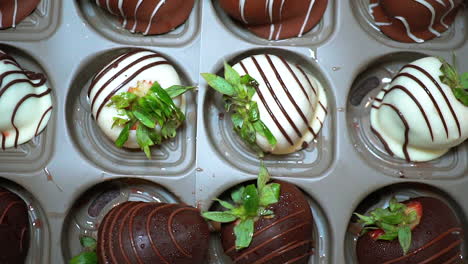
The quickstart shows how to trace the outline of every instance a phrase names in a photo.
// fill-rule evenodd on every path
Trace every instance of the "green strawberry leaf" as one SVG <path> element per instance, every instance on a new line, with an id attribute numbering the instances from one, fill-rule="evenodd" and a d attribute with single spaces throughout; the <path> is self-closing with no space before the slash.
<path id="1" fill-rule="evenodd" d="M 244 185 L 231 193 L 231 198 L 236 204 L 240 204 L 242 203 L 242 199 L 243 193 L 245 189 Z"/>
<path id="2" fill-rule="evenodd" d="M 246 187 L 243 193 L 242 199 L 243 203 L 247 216 L 257 216 L 257 212 L 259 208 L 259 198 L 257 188 L 252 184 Z"/>
<path id="3" fill-rule="evenodd" d="M 257 81 L 248 74 L 241 76 L 229 65 L 225 62 L 224 67 L 224 78 L 208 73 L 201 73 L 202 77 L 207 81 L 208 85 L 223 95 L 223 99 L 225 103 L 225 109 L 227 112 L 232 111 L 231 121 L 233 122 L 234 130 L 249 147 L 260 157 L 264 156 L 263 150 L 257 143 L 257 133 L 267 139 L 269 144 L 274 147 L 277 142 L 274 136 L 265 124 L 261 121 L 259 108 L 257 102 L 252 99 L 256 92 L 259 85 Z"/>
<path id="4" fill-rule="evenodd" d="M 237 218 L 236 216 L 228 212 L 203 212 L 202 215 L 205 218 L 209 220 L 221 223 L 227 223 L 235 221 Z"/>
<path id="5" fill-rule="evenodd" d="M 76 256 L 69 261 L 69 264 L 98 264 L 98 260 L 97 255 L 95 252 L 84 252 L 79 255 Z"/>
<path id="6" fill-rule="evenodd" d="M 227 209 L 234 209 L 235 207 L 234 205 L 230 204 L 230 203 L 216 198 L 216 199 L 213 200 L 220 202 L 218 203 L 222 204 L 220 205 Z"/>
<path id="7" fill-rule="evenodd" d="M 220 93 L 226 95 L 231 96 L 235 95 L 235 90 L 233 86 L 227 81 L 225 79 L 214 74 L 206 73 L 201 73 L 202 77 L 207 81 L 208 85 Z"/>
<path id="8" fill-rule="evenodd" d="M 412 237 L 412 235 L 410 227 L 406 226 L 401 228 L 400 228 L 398 232 L 398 236 L 399 242 L 403 250 L 405 256 L 407 254 L 411 245 Z"/>
<path id="9" fill-rule="evenodd" d="M 178 85 L 174 85 L 170 87 L 166 89 L 165 89 L 168 94 L 171 98 L 175 98 L 187 92 L 187 91 L 197 88 L 194 86 L 186 86 Z"/>
<path id="10" fill-rule="evenodd" d="M 97 242 L 94 238 L 86 236 L 84 236 L 80 238 L 80 242 L 82 246 L 90 251 L 94 251 L 95 250 L 97 246 Z"/>
<path id="11" fill-rule="evenodd" d="M 250 218 L 247 219 L 239 222 L 234 228 L 234 233 L 236 237 L 235 246 L 236 244 L 236 250 L 239 250 L 245 248 L 249 246 L 252 240 L 254 231 L 254 220 Z"/>

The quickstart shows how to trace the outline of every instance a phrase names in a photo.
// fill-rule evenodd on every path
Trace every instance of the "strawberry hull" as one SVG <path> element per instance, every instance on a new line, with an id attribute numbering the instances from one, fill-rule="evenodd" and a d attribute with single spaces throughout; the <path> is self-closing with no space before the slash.
<path id="1" fill-rule="evenodd" d="M 393 263 L 397 264 L 404 263 L 428 263 L 432 264 L 441 263 L 450 263 L 457 260 L 461 261 L 461 256 L 462 232 L 461 225 L 454 213 L 445 203 L 438 199 L 430 197 L 419 197 L 403 202 L 409 207 L 416 202 L 422 204 L 422 216 L 419 224 L 412 230 L 412 243 L 408 254 L 404 256 L 402 248 L 397 239 L 392 241 L 374 240 L 371 231 L 358 239 L 356 249 L 359 264 L 367 264 L 384 263 L 389 264 Z"/>

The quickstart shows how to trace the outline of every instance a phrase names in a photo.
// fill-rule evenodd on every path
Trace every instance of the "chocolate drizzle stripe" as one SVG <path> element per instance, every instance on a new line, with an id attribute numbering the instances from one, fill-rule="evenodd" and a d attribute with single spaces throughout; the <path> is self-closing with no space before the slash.
<path id="1" fill-rule="evenodd" d="M 461 260 L 461 251 L 458 251 L 455 256 L 452 257 L 448 260 L 443 263 L 444 264 L 450 264 L 455 263 L 458 261 L 456 260 Z"/>
<path id="2" fill-rule="evenodd" d="M 3 81 L 8 75 L 15 74 L 22 74 L 25 72 L 22 70 L 13 70 L 15 71 L 10 71 L 4 72 L 4 73 L 0 75 L 0 87 L 2 86 L 3 82 Z"/>
<path id="3" fill-rule="evenodd" d="M 270 228 L 287 220 L 301 214 L 305 212 L 305 210 L 301 210 L 288 215 L 288 216 L 281 218 L 272 223 L 271 223 L 253 234 L 253 237 L 255 237 L 266 231 Z M 232 251 L 235 250 L 235 246 L 234 246 L 230 248 L 225 252 L 228 253 Z"/>
<path id="4" fill-rule="evenodd" d="M 0 224 L 3 224 L 3 221 L 6 216 L 6 215 L 11 208 L 16 205 L 19 204 L 21 205 L 21 201 L 16 201 L 9 203 L 7 207 L 4 210 L 1 216 L 0 217 Z"/>
<path id="5" fill-rule="evenodd" d="M 296 63 L 296 66 L 300 71 L 308 82 L 310 86 L 311 86 L 313 91 L 315 95 L 317 95 L 317 91 L 310 80 L 308 76 L 305 72 L 298 63 L 297 65 Z"/>
<path id="6" fill-rule="evenodd" d="M 287 248 L 296 243 L 298 241 L 293 241 L 271 252 L 260 259 L 254 262 L 257 264 L 261 264 L 264 263 L 269 260 L 278 256 L 279 256 L 279 252 L 286 248 Z"/>
<path id="7" fill-rule="evenodd" d="M 11 123 L 14 128 L 16 132 L 14 145 L 15 147 L 16 148 L 18 144 L 19 135 L 19 131 L 15 124 L 14 125 L 14 120 L 16 116 L 18 110 L 21 105 L 30 98 L 34 97 L 35 98 L 40 98 L 47 95 L 51 93 L 51 89 L 47 89 L 46 91 L 40 94 L 29 94 L 25 96 L 18 102 L 13 111 L 13 113 L 11 119 Z"/>
<path id="8" fill-rule="evenodd" d="M 153 67 L 155 67 L 161 65 L 169 65 L 171 64 L 167 61 L 159 61 L 147 65 L 143 67 L 142 67 L 113 90 L 103 101 L 98 110 L 96 114 L 96 120 L 98 120 L 100 113 L 102 109 L 110 99 L 116 93 L 125 85 L 135 78 L 138 75 L 142 72 Z"/>
<path id="9" fill-rule="evenodd" d="M 150 54 L 137 59 L 133 61 L 128 65 L 123 68 L 118 72 L 116 73 L 105 82 L 99 89 L 94 96 L 92 101 L 91 104 L 91 109 L 94 109 L 94 104 L 95 106 L 96 101 L 100 95 L 105 89 L 110 84 L 117 78 L 122 75 L 128 70 L 132 69 L 135 65 L 148 59 L 160 57 L 162 57 L 158 54 Z M 92 89 L 88 90 L 91 91 L 91 90 Z"/>
<path id="10" fill-rule="evenodd" d="M 409 73 L 400 73 L 393 79 L 395 80 L 400 77 L 406 77 L 411 79 L 417 83 L 422 88 L 423 88 L 430 98 L 436 109 L 442 122 L 446 132 L 447 138 L 449 138 L 449 133 L 447 125 L 444 117 L 439 106 L 434 97 L 428 88 L 424 84 L 423 82 L 411 74 Z"/>
<path id="11" fill-rule="evenodd" d="M 411 257 L 421 252 L 425 249 L 429 247 L 438 242 L 447 236 L 453 234 L 457 232 L 462 232 L 462 228 L 456 227 L 448 230 L 437 237 L 425 245 L 411 252 L 404 256 L 388 261 L 382 264 L 392 264 Z M 459 243 L 461 244 L 462 241 L 460 239 Z"/>
<path id="12" fill-rule="evenodd" d="M 188 211 L 186 210 L 193 211 L 198 211 L 198 210 L 194 208 L 184 207 L 186 208 L 181 208 L 176 210 L 169 215 L 169 218 L 167 222 L 167 231 L 168 231 L 172 241 L 179 251 L 186 256 L 190 258 L 193 256 L 191 255 L 181 247 L 177 241 L 174 236 L 174 233 L 172 227 L 172 221 L 174 220 L 174 216 L 183 211 Z"/>
<path id="13" fill-rule="evenodd" d="M 308 257 L 312 255 L 313 255 L 313 251 L 312 251 L 310 252 L 309 252 L 293 259 L 288 261 L 289 262 L 284 263 L 287 264 L 292 264 L 306 257 Z"/>
<path id="14" fill-rule="evenodd" d="M 371 126 L 371 131 L 376 135 L 383 145 L 385 149 L 389 155 L 394 156 L 394 154 L 392 150 L 390 148 L 387 142 L 383 139 L 382 135 L 378 132 Z M 374 108 L 378 109 L 378 107 L 372 106 Z"/>
<path id="15" fill-rule="evenodd" d="M 423 108 L 419 102 L 411 92 L 405 87 L 400 85 L 395 85 L 397 86 L 394 86 L 385 93 L 388 94 L 392 91 L 395 90 L 400 90 L 407 94 L 414 102 L 416 104 L 424 118 L 431 135 L 432 141 L 434 141 L 434 137 L 432 127 L 426 114 L 426 113 Z"/>
<path id="16" fill-rule="evenodd" d="M 160 258 L 165 264 L 169 264 L 169 263 L 161 254 L 159 250 L 156 245 L 156 244 L 151 235 L 151 230 L 150 226 L 151 220 L 156 214 L 158 211 L 164 208 L 168 208 L 174 206 L 174 204 L 166 204 L 162 206 L 160 206 L 155 209 L 147 216 L 146 225 L 146 230 L 150 243 L 151 246 L 153 250 Z"/>
<path id="17" fill-rule="evenodd" d="M 113 235 L 115 234 L 112 231 L 114 228 L 118 219 L 120 219 L 121 212 L 125 212 L 124 211 L 128 213 L 132 210 L 127 211 L 128 208 L 132 205 L 131 203 L 127 203 L 127 204 L 118 208 L 114 214 L 114 219 L 110 218 L 109 218 L 108 222 L 112 219 L 112 221 L 109 227 L 109 240 L 108 242 L 110 254 L 111 259 L 116 263 L 116 258 L 112 249 L 112 243 L 114 240 Z M 119 228 L 119 247 L 124 258 L 126 263 L 130 264 L 131 263 L 123 248 L 122 237 L 121 237 L 123 232 L 121 230 L 123 226 L 123 224 L 126 218 L 126 216 L 124 216 L 121 224 Z M 105 230 L 101 233 L 106 234 Z"/>
<path id="18" fill-rule="evenodd" d="M 268 78 L 263 71 L 254 56 L 252 59 L 263 79 L 271 95 L 274 99 L 277 105 L 280 109 L 284 116 L 288 121 L 291 126 L 295 131 L 299 137 L 302 137 L 302 133 L 299 130 L 294 122 L 291 118 L 288 113 L 285 109 L 283 105 L 278 98 L 273 88 L 270 83 Z M 272 64 L 271 60 L 267 54 L 263 55 L 265 56 L 271 67 L 273 71 L 277 74 L 275 66 Z"/>
<path id="19" fill-rule="evenodd" d="M 46 114 L 50 112 L 53 108 L 52 106 L 48 108 L 41 117 L 40 121 L 39 122 L 35 132 L 35 136 L 37 136 L 39 131 L 39 129 L 42 123 L 44 118 L 45 118 Z"/>
<path id="20" fill-rule="evenodd" d="M 303 241 L 293 241 L 277 249 L 263 257 L 259 260 L 255 261 L 255 264 L 260 264 L 280 256 L 289 251 L 306 244 L 312 243 L 312 240 L 305 240 Z"/>
<path id="21" fill-rule="evenodd" d="M 434 260 L 435 260 L 440 257 L 447 253 L 454 248 L 462 244 L 463 241 L 460 239 L 450 244 L 448 247 L 441 251 L 429 258 L 424 261 L 419 263 L 420 264 L 426 264 Z"/>
<path id="22" fill-rule="evenodd" d="M 403 67 L 403 69 L 407 68 L 411 68 L 419 71 L 425 75 L 425 76 L 431 80 L 438 89 L 443 97 L 453 116 L 456 122 L 459 134 L 459 137 L 461 137 L 461 127 L 457 116 L 450 102 L 447 97 L 442 88 L 439 84 L 427 71 L 420 67 L 415 65 L 410 64 Z"/>
<path id="23" fill-rule="evenodd" d="M 132 251 L 137 260 L 139 264 L 144 264 L 143 261 L 137 251 L 137 246 L 135 243 L 135 241 L 133 229 L 134 218 L 135 218 L 137 212 L 146 206 L 150 206 L 152 204 L 146 203 L 142 203 L 140 204 L 139 204 L 133 208 L 132 207 L 132 212 L 129 217 L 128 224 L 129 234 Z"/>
<path id="24" fill-rule="evenodd" d="M 318 101 L 319 104 L 324 111 L 326 115 L 327 113 L 328 115 L 328 109 L 323 105 L 321 101 Z"/>
<path id="25" fill-rule="evenodd" d="M 291 139 L 273 113 L 265 99 L 261 91 L 257 86 L 256 89 L 256 90 L 265 108 L 268 112 L 270 115 L 270 116 L 275 123 L 278 128 L 290 144 L 290 145 L 294 145 L 293 141 Z M 254 57 L 250 57 L 252 58 L 252 60 L 260 73 L 265 82 L 266 82 L 266 77 L 258 64 L 258 63 Z"/>
<path id="26" fill-rule="evenodd" d="M 27 229 L 26 227 L 23 227 L 21 231 L 20 240 L 20 250 L 22 253 L 23 249 L 23 242 L 25 233 Z"/>
<path id="27" fill-rule="evenodd" d="M 394 110 L 398 115 L 403 123 L 405 127 L 405 140 L 403 146 L 403 150 L 405 157 L 406 161 L 409 162 L 411 161 L 408 151 L 409 137 L 409 132 L 410 128 L 408 123 L 406 119 L 402 113 L 400 112 L 398 108 L 393 105 L 385 103 L 384 103 L 380 105 L 383 106 L 387 106 Z"/>
<path id="28" fill-rule="evenodd" d="M 119 57 L 112 63 L 106 66 L 106 68 L 105 68 L 94 77 L 92 82 L 88 90 L 88 97 L 90 97 L 90 95 L 94 87 L 101 78 L 112 69 L 118 67 L 119 63 L 120 63 L 127 58 L 133 55 L 145 51 L 143 50 L 136 50 L 132 51 L 122 55 Z"/>
<path id="29" fill-rule="evenodd" d="M 44 78 L 45 79 L 41 79 L 39 83 L 36 84 L 31 81 L 32 80 L 26 79 L 17 79 L 6 84 L 0 91 L 0 97 L 10 88 L 19 83 L 28 83 L 32 86 L 36 88 L 41 86 L 45 84 L 46 83 L 46 79 Z"/>
<path id="30" fill-rule="evenodd" d="M 187 208 L 182 208 L 178 209 L 171 213 L 168 219 L 168 224 L 167 229 L 168 227 L 168 232 L 174 244 L 181 253 L 186 256 L 190 258 L 193 257 L 187 251 L 180 246 L 175 237 L 174 234 L 172 227 L 173 220 L 174 216 L 183 211 L 189 210 L 190 211 L 198 211 L 197 209 L 193 208 L 185 207 Z"/>
<path id="31" fill-rule="evenodd" d="M 304 122 L 310 132 L 316 137 L 316 134 L 311 127 L 310 128 L 309 122 L 301 109 L 297 104 L 295 100 L 292 96 L 277 69 L 268 54 L 265 54 L 265 56 L 275 74 L 285 93 Z M 295 124 L 287 113 L 285 113 L 292 124 L 297 133 L 298 133 L 299 137 L 302 137 L 302 133 L 298 130 Z"/>
<path id="32" fill-rule="evenodd" d="M 297 83 L 301 88 L 301 89 L 308 100 L 310 101 L 309 95 L 307 93 L 303 85 L 300 81 L 297 76 L 294 72 L 289 64 L 283 57 L 279 56 L 278 57 L 283 63 L 287 68 L 292 76 L 293 76 Z"/>
<path id="33" fill-rule="evenodd" d="M 282 233 L 275 236 L 260 244 L 255 247 L 248 250 L 236 258 L 234 259 L 234 263 L 235 263 L 246 257 L 250 254 L 256 251 L 266 245 L 274 241 L 287 234 L 303 227 L 311 223 L 307 222 L 302 222 L 304 223 L 294 226 L 294 227 L 287 230 Z"/>

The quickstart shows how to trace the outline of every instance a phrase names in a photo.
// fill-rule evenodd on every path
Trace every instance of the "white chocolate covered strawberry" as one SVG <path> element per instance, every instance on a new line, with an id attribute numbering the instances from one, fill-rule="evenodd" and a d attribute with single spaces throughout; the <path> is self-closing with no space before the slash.
<path id="1" fill-rule="evenodd" d="M 439 58 L 427 57 L 405 65 L 394 78 L 390 84 L 383 88 L 374 101 L 371 112 L 371 124 L 372 130 L 382 142 L 388 153 L 397 157 L 411 161 L 421 162 L 433 160 L 443 155 L 452 148 L 464 142 L 468 137 L 468 94 L 465 83 L 452 66 Z"/>

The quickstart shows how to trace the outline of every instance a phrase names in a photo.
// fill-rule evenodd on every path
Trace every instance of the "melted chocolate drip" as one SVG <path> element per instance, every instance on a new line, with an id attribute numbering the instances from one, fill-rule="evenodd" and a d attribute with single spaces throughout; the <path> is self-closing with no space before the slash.
<path id="1" fill-rule="evenodd" d="M 449 29 L 450 25 L 454 22 L 456 15 L 462 4 L 462 0 L 416 0 L 412 1 L 404 0 L 370 0 L 370 9 L 376 23 L 380 30 L 389 37 L 397 41 L 409 43 L 420 43 L 441 36 L 442 33 Z"/>
<path id="2" fill-rule="evenodd" d="M 100 225 L 98 237 L 98 253 L 99 263 L 108 263 L 117 264 L 126 263 L 130 264 L 139 263 L 176 263 L 185 264 L 203 263 L 208 249 L 209 231 L 208 225 L 200 215 L 199 210 L 192 207 L 177 204 L 126 202 L 112 209 L 105 217 Z"/>
<path id="3" fill-rule="evenodd" d="M 122 26 L 133 33 L 138 32 L 147 35 L 164 34 L 174 29 L 185 22 L 189 16 L 196 0 L 96 0 L 97 5 L 114 15 L 118 16 L 121 20 Z"/>
<path id="4" fill-rule="evenodd" d="M 281 184 L 281 192 L 279 202 L 272 205 L 268 208 L 274 212 L 274 217 L 270 218 L 261 217 L 255 224 L 253 239 L 249 247 L 241 250 L 235 250 L 235 239 L 234 231 L 235 223 L 223 224 L 222 229 L 222 245 L 227 255 L 236 263 L 243 264 L 254 263 L 258 264 L 263 263 L 275 264 L 292 263 L 305 264 L 313 253 L 313 219 L 309 205 L 303 194 L 298 188 L 291 184 L 284 182 L 274 181 Z"/>
<path id="5" fill-rule="evenodd" d="M 16 25 L 32 13 L 40 2 L 40 0 L 4 0 L 0 2 L 0 29 L 4 29 L 17 26 Z"/>
<path id="6" fill-rule="evenodd" d="M 220 0 L 220 5 L 232 18 L 236 20 L 250 31 L 260 37 L 270 40 L 277 40 L 295 37 L 301 37 L 313 28 L 320 22 L 328 4 L 328 0 L 297 0 L 293 1 L 279 0 Z"/>
<path id="7" fill-rule="evenodd" d="M 425 263 L 429 264 L 444 263 L 461 263 L 461 248 L 463 233 L 460 223 L 453 212 L 445 203 L 438 199 L 430 197 L 420 197 L 404 202 L 421 202 L 423 209 L 423 215 L 420 223 L 412 232 L 412 243 L 408 254 L 404 255 L 398 240 L 391 241 L 377 240 L 372 239 L 369 233 L 364 235 L 358 239 L 356 248 L 359 264 L 373 264 L 377 263 L 392 264 L 415 263 Z"/>
<path id="8" fill-rule="evenodd" d="M 0 263 L 17 264 L 21 264 L 25 263 L 29 246 L 29 229 L 30 227 L 27 207 L 24 201 L 15 194 L 1 187 L 0 188 Z"/>

